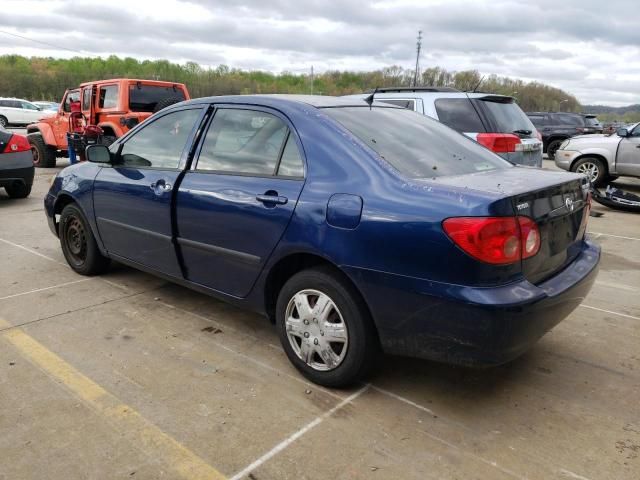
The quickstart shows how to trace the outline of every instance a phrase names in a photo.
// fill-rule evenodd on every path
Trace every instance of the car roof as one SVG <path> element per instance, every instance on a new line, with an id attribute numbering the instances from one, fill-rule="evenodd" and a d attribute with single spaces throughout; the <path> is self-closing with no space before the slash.
<path id="1" fill-rule="evenodd" d="M 141 82 L 146 84 L 157 85 L 184 85 L 183 83 L 177 82 L 166 81 L 158 80 L 140 79 L 130 78 L 111 78 L 113 79 L 108 79 L 86 82 L 80 83 L 78 87 L 69 88 L 69 90 L 72 90 L 89 85 L 110 83 L 127 82 Z"/>
<path id="2" fill-rule="evenodd" d="M 444 98 L 482 98 L 489 97 L 514 98 L 506 95 L 483 92 L 463 92 L 452 89 L 448 90 L 442 90 L 418 89 L 408 88 L 406 89 L 395 89 L 392 91 L 380 91 L 375 94 L 375 97 L 387 99 L 398 99 L 417 98 L 430 99 L 434 100 Z M 365 98 L 372 93 L 361 93 L 359 94 L 347 95 L 341 98 Z"/>
<path id="3" fill-rule="evenodd" d="M 557 112 L 551 111 L 545 112 L 541 111 L 539 112 L 526 112 L 527 115 L 539 115 L 552 114 L 563 113 L 561 114 L 579 115 L 588 118 L 596 118 L 597 114 L 590 113 L 586 113 L 564 112 Z"/>
<path id="4" fill-rule="evenodd" d="M 275 107 L 283 105 L 306 105 L 317 108 L 354 107 L 360 107 L 367 106 L 363 98 L 351 97 L 339 97 L 316 95 L 284 94 L 260 94 L 256 95 L 234 95 L 203 97 L 180 103 L 182 104 L 221 103 L 229 103 L 262 105 Z M 395 108 L 402 109 L 404 108 L 396 106 L 374 101 L 373 106 L 384 108 Z"/>

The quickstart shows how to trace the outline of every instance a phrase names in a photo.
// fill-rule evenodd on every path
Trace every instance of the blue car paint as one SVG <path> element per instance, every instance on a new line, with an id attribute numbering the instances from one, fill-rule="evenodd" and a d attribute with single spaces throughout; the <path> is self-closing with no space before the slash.
<path id="1" fill-rule="evenodd" d="M 442 231 L 442 219 L 455 216 L 514 216 L 514 205 L 508 197 L 509 183 L 496 185 L 496 175 L 469 175 L 462 182 L 448 177 L 432 181 L 407 179 L 336 122 L 301 98 L 257 97 L 223 97 L 193 100 L 179 105 L 256 105 L 287 119 L 305 160 L 305 181 L 187 172 L 182 180 L 177 177 L 171 238 L 176 258 L 183 260 L 182 273 L 165 271 L 132 260 L 136 252 L 116 256 L 99 240 L 102 253 L 187 286 L 261 313 L 271 313 L 265 295 L 272 270 L 291 255 L 310 254 L 328 260 L 351 279 L 369 307 L 384 349 L 390 352 L 467 364 L 498 364 L 515 357 L 571 311 L 589 291 L 597 272 L 599 249 L 587 241 L 581 242 L 571 264 L 544 283 L 535 285 L 524 279 L 520 264 L 497 266 L 480 263 L 460 251 Z M 45 202 L 48 217 L 55 232 L 55 203 L 63 194 L 72 197 L 80 205 L 98 239 L 104 233 L 96 222 L 92 196 L 93 180 L 100 171 L 114 168 L 85 163 L 65 169 L 55 181 Z M 500 172 L 513 183 L 524 182 L 533 188 L 554 181 L 556 173 L 514 167 Z M 259 205 L 254 198 L 269 189 L 289 198 L 284 206 Z M 146 220 L 120 202 L 122 221 L 132 225 Z M 356 198 L 362 198 L 361 212 L 355 221 Z M 150 170 L 138 169 L 139 176 L 148 175 Z M 133 194 L 124 181 L 119 187 Z M 143 123 L 120 141 L 144 127 Z"/>

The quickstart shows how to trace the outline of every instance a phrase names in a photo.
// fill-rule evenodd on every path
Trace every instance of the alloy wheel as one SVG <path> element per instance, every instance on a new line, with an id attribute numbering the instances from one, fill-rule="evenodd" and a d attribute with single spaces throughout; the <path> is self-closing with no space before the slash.
<path id="1" fill-rule="evenodd" d="M 584 162 L 579 165 L 576 169 L 576 173 L 579 173 L 587 176 L 592 183 L 594 183 L 598 177 L 600 172 L 599 171 L 599 167 L 595 163 L 589 162 Z"/>
<path id="2" fill-rule="evenodd" d="M 290 299 L 285 312 L 285 324 L 287 337 L 293 350 L 300 360 L 312 368 L 319 371 L 330 371 L 338 367 L 343 361 L 346 355 L 348 347 L 348 331 L 347 326 L 341 313 L 333 300 L 326 294 L 317 290 L 307 289 L 297 293 Z"/>

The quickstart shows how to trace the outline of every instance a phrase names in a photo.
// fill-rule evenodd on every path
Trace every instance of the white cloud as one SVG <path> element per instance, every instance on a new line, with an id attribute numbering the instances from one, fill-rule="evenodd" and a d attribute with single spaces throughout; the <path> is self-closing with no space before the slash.
<path id="1" fill-rule="evenodd" d="M 605 8 L 596 0 L 539 0 L 535 2 L 519 0 L 476 1 L 460 0 L 387 0 L 372 2 L 357 0 L 330 1 L 326 0 L 191 0 L 133 1 L 113 0 L 104 4 L 86 1 L 32 0 L 3 0 L 0 22 L 4 30 L 50 44 L 43 45 L 0 33 L 0 53 L 69 57 L 75 54 L 63 48 L 80 51 L 87 55 L 124 55 L 142 59 L 163 58 L 179 62 L 194 61 L 206 66 L 224 63 L 232 67 L 278 71 L 303 71 L 313 65 L 316 71 L 332 69 L 368 70 L 396 64 L 412 69 L 415 55 L 415 36 L 419 28 L 424 31 L 422 66 L 441 66 L 451 70 L 478 69 L 484 74 L 494 73 L 552 84 L 575 94 L 582 103 L 603 103 L 618 105 L 640 102 L 640 32 L 634 15 L 624 15 L 625 11 L 635 11 L 636 1 L 610 0 Z"/>

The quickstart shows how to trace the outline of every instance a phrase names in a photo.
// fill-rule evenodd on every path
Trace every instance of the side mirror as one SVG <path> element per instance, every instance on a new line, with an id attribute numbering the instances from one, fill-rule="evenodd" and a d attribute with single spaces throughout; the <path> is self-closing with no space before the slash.
<path id="1" fill-rule="evenodd" d="M 106 164 L 111 162 L 111 154 L 108 148 L 104 145 L 91 145 L 86 148 L 85 153 L 85 157 L 89 162 Z"/>
<path id="2" fill-rule="evenodd" d="M 629 133 L 627 129 L 625 128 L 618 128 L 616 132 L 618 136 L 623 137 L 628 137 L 629 135 Z"/>

